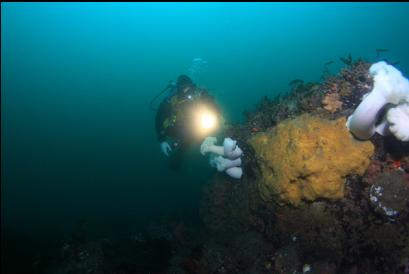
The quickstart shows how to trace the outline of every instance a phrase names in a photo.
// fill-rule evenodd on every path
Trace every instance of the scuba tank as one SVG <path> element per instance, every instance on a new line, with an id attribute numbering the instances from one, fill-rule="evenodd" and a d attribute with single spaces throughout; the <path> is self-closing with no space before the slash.
<path id="1" fill-rule="evenodd" d="M 169 81 L 169 84 L 154 97 L 150 102 L 150 108 L 152 111 L 156 111 L 159 109 L 153 107 L 153 103 L 165 92 L 169 89 L 176 87 L 176 82 L 172 81 Z"/>

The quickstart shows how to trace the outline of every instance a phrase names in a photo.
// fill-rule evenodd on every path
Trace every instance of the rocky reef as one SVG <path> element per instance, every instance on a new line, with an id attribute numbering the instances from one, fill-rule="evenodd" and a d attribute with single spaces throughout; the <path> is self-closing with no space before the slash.
<path id="1" fill-rule="evenodd" d="M 375 210 L 383 216 L 390 220 L 394 220 L 398 218 L 403 218 L 407 217 L 409 209 L 408 207 L 409 201 L 409 184 L 407 184 L 408 178 L 409 175 L 403 172 L 398 170 L 390 173 L 383 173 L 378 176 L 370 188 L 369 195 L 371 204 Z"/>
<path id="2" fill-rule="evenodd" d="M 209 235 L 205 243 L 207 249 L 198 265 L 203 272 L 190 272 L 199 273 L 408 273 L 409 251 L 409 193 L 409 144 L 398 140 L 393 136 L 382 136 L 376 134 L 366 141 L 357 140 L 345 126 L 346 119 L 360 103 L 363 96 L 373 88 L 373 80 L 368 72 L 371 64 L 361 59 L 354 60 L 349 56 L 343 59 L 346 66 L 336 75 L 331 75 L 325 70 L 322 83 L 306 83 L 298 78 L 290 83 L 290 92 L 271 98 L 263 97 L 254 110 L 245 112 L 246 122 L 238 125 L 231 125 L 225 134 L 240 141 L 242 146 L 247 148 L 244 176 L 238 184 L 222 176 L 218 176 L 208 184 L 204 193 L 201 212 Z M 231 246 L 236 248 L 251 249 L 251 252 L 233 252 Z M 248 242 L 259 243 L 252 246 Z"/>
<path id="3" fill-rule="evenodd" d="M 86 239 L 81 229 L 52 252 L 51 259 L 37 260 L 35 273 L 161 273 L 184 274 L 293 274 L 304 273 L 327 274 L 338 273 L 409 274 L 409 142 L 398 141 L 393 135 L 383 136 L 376 134 L 366 141 L 357 140 L 345 127 L 346 119 L 360 103 L 363 96 L 373 88 L 373 80 L 368 72 L 371 64 L 361 59 L 354 60 L 349 56 L 341 59 L 346 66 L 336 75 L 331 75 L 325 69 L 322 83 L 307 83 L 299 79 L 289 82 L 289 92 L 270 98 L 264 96 L 253 110 L 245 112 L 246 119 L 245 123 L 228 125 L 225 134 L 238 142 L 243 151 L 242 163 L 243 175 L 239 181 L 218 172 L 204 187 L 200 205 L 201 227 L 192 229 L 180 223 L 152 226 L 146 229 L 147 233 L 136 233 L 131 237 L 116 239 Z"/>

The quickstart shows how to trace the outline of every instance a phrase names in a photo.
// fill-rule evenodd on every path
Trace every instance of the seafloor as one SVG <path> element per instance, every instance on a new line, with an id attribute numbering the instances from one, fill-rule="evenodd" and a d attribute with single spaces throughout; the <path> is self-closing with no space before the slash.
<path id="1" fill-rule="evenodd" d="M 31 267 L 33 273 L 172 273 L 205 274 L 241 273 L 245 274 L 270 273 L 357 273 L 409 273 L 409 143 L 397 140 L 393 135 L 383 136 L 376 134 L 368 141 L 355 141 L 345 126 L 345 118 L 351 115 L 362 99 L 363 95 L 373 88 L 373 80 L 367 71 L 371 64 L 362 59 L 341 58 L 345 66 L 337 75 L 329 74 L 330 62 L 325 65 L 321 83 L 307 83 L 298 79 L 289 83 L 289 93 L 273 98 L 262 98 L 254 111 L 245 112 L 246 123 L 227 125 L 225 135 L 234 138 L 244 151 L 243 178 L 238 182 L 222 173 L 217 173 L 203 190 L 200 212 L 204 225 L 200 229 L 181 223 L 156 224 L 132 238 L 119 240 L 87 238 L 83 224 L 79 224 L 78 228 L 69 239 L 54 248 L 53 256 L 37 256 Z M 333 184 L 335 189 L 327 190 L 327 184 Z M 264 147 L 270 143 L 272 148 L 265 152 Z M 384 208 L 393 209 L 396 214 L 391 214 Z M 271 182 L 281 181 L 278 185 Z"/>

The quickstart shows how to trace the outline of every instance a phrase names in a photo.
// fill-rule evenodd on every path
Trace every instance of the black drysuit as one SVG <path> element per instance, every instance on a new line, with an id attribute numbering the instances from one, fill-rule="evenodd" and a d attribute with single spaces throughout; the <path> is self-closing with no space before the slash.
<path id="1" fill-rule="evenodd" d="M 187 95 L 176 94 L 165 99 L 164 99 L 160 105 L 155 118 L 155 125 L 157 138 L 160 143 L 172 138 L 173 143 L 169 143 L 173 151 L 176 150 L 171 156 L 170 165 L 175 168 L 179 167 L 182 161 L 183 155 L 188 146 L 195 141 L 192 132 L 191 123 L 187 122 L 189 118 L 189 108 L 198 103 L 203 104 L 212 109 L 219 115 L 220 111 L 213 98 L 205 89 L 196 89 L 198 95 L 192 97 L 192 99 L 187 99 Z"/>

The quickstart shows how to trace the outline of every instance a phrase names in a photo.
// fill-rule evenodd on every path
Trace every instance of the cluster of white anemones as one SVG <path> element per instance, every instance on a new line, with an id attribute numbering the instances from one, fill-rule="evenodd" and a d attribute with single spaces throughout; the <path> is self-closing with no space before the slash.
<path id="1" fill-rule="evenodd" d="M 240 179 L 243 173 L 241 166 L 242 162 L 240 158 L 243 152 L 239 146 L 237 146 L 237 141 L 227 138 L 224 139 L 223 146 L 219 146 L 215 145 L 217 141 L 217 137 L 206 137 L 201 146 L 201 150 L 202 156 L 210 152 L 210 165 L 217 168 L 220 173 L 224 171 L 230 176 L 237 179 Z"/>
<path id="2" fill-rule="evenodd" d="M 382 61 L 374 64 L 370 67 L 369 72 L 374 79 L 374 83 L 372 91 L 365 95 L 362 101 L 352 115 L 348 118 L 347 125 L 348 129 L 359 139 L 368 139 L 376 132 L 382 135 L 392 134 L 398 139 L 402 141 L 409 141 L 409 81 L 403 76 L 401 72 L 394 67 Z M 383 118 L 378 116 L 384 112 Z"/>

